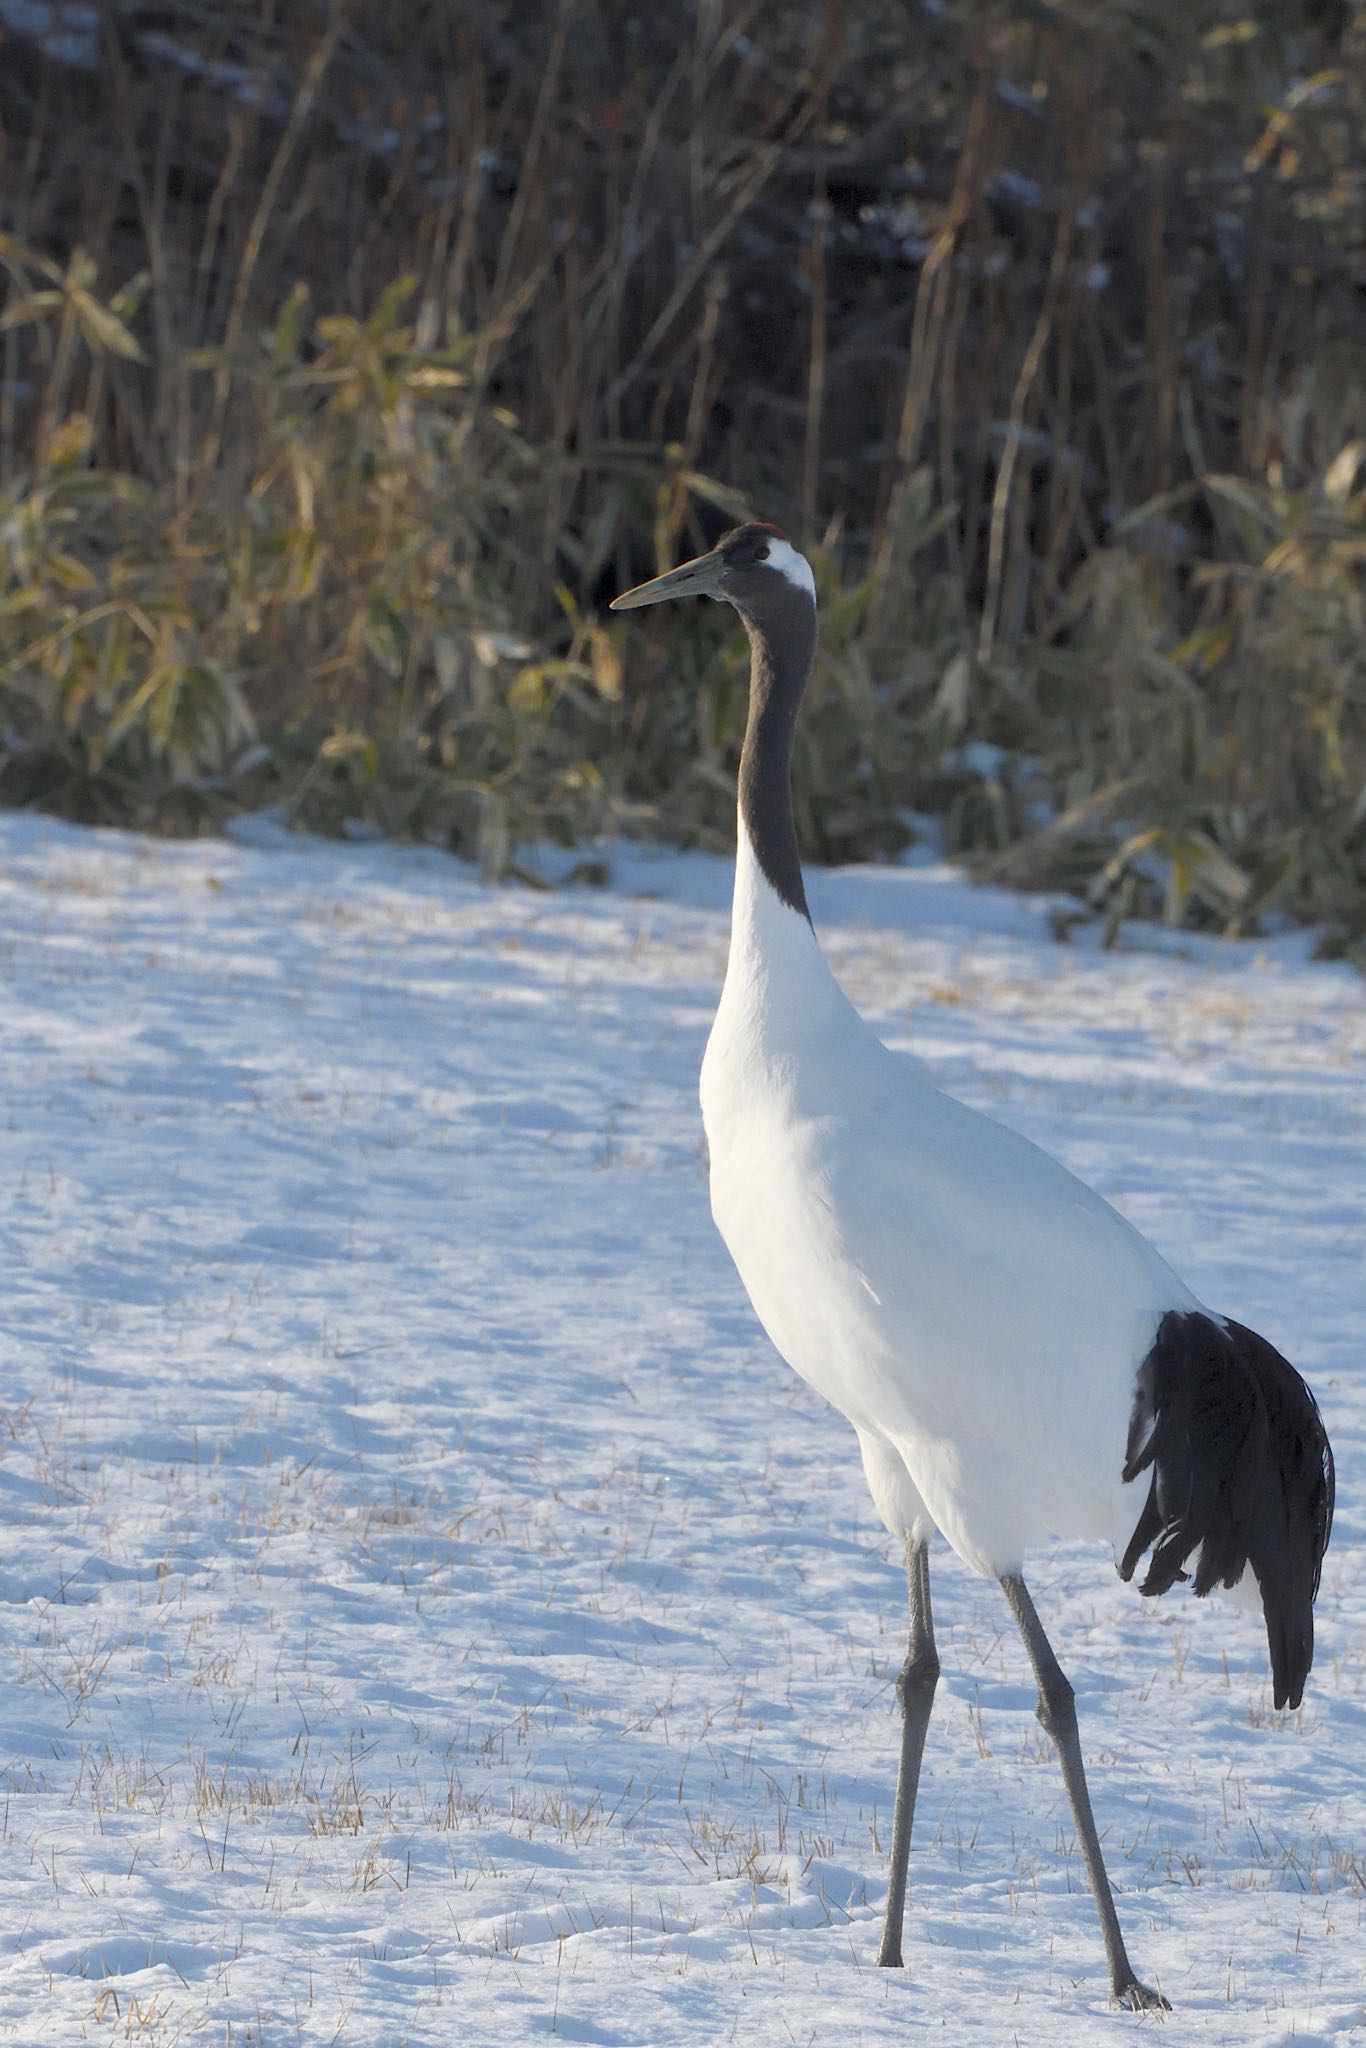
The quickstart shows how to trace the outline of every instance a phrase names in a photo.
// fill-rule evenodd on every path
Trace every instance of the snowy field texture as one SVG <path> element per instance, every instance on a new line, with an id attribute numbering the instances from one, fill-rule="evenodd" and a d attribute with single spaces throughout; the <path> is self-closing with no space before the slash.
<path id="1" fill-rule="evenodd" d="M 271 839 L 173 845 L 0 816 L 0 1029 L 3 1033 L 4 1286 L 0 1301 L 1 2042 L 599 2044 L 599 2048 L 974 2043 L 1080 2048 L 1145 2032 L 1228 2048 L 1366 2040 L 1366 1610 L 1361 1479 L 1366 1442 L 1366 998 L 1348 968 L 1310 963 L 1303 940 L 1221 947 L 1135 930 L 1119 954 L 1052 942 L 1044 903 L 974 890 L 939 866 L 814 876 L 813 907 L 838 974 L 890 1041 L 916 1050 L 950 1089 L 1048 1144 L 1146 1230 L 1209 1301 L 1264 1330 L 1312 1378 L 1339 1455 L 1339 1516 L 1318 1606 L 1319 1655 L 1301 1713 L 1272 1712 L 1262 1624 L 1221 1600 L 1142 1603 L 1101 1550 L 1064 1546 L 1033 1559 L 1032 1589 L 1074 1683 L 1095 1799 L 1134 1964 L 1175 2003 L 1171 2018 L 1110 2014 L 1100 1940 L 1056 1765 L 1002 1596 L 935 1547 L 934 1592 L 942 1664 L 917 1818 L 904 1974 L 876 1970 L 905 1611 L 901 1564 L 866 1498 L 852 1432 L 771 1353 L 710 1224 L 695 1078 L 724 964 L 729 872 L 706 859 L 620 857 L 612 891 L 491 889 L 437 854 Z"/>

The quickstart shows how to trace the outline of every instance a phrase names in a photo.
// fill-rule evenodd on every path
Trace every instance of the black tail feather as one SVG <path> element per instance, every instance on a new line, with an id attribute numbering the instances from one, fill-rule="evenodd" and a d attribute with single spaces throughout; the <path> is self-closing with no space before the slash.
<path id="1" fill-rule="evenodd" d="M 1153 1344 L 1139 1369 L 1123 1477 L 1127 1482 L 1152 1467 L 1151 1488 L 1119 1569 L 1127 1581 L 1147 1547 L 1154 1546 L 1141 1592 L 1158 1595 L 1189 1575 L 1184 1568 L 1196 1551 L 1193 1591 L 1202 1597 L 1216 1585 L 1233 1586 L 1250 1565 L 1261 1594 L 1266 1622 L 1276 1707 L 1299 1705 L 1313 1656 L 1313 1605 L 1333 1516 L 1335 1463 L 1314 1397 L 1300 1375 L 1266 1340 L 1237 1323 L 1220 1324 L 1204 1314 L 1171 1311 L 1162 1318 Z"/>

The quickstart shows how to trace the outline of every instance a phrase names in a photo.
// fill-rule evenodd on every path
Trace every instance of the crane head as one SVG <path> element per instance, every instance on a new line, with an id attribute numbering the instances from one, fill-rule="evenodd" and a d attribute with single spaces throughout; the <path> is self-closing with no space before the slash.
<path id="1" fill-rule="evenodd" d="M 748 616 L 765 610 L 765 599 L 790 601 L 794 591 L 804 592 L 814 609 L 815 585 L 810 565 L 776 526 L 753 521 L 725 533 L 711 551 L 618 596 L 611 604 L 613 610 L 633 609 L 679 597 L 704 595 L 730 603 Z"/>

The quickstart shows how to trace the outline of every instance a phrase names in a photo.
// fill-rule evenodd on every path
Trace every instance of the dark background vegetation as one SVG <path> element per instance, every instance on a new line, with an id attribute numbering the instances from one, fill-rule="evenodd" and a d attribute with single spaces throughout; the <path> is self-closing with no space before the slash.
<path id="1" fill-rule="evenodd" d="M 827 860 L 891 853 L 935 815 L 950 847 L 1003 878 L 1073 886 L 1111 917 L 1144 910 L 1250 930 L 1269 913 L 1313 919 L 1355 951 L 1366 921 L 1366 4 L 977 4 L 977 0 L 563 0 L 238 0 L 0 4 L 0 800 L 160 829 L 203 829 L 267 801 L 310 827 L 432 836 L 506 871 L 527 842 L 624 830 L 725 845 L 744 698 L 744 645 L 711 605 L 607 623 L 605 598 L 752 512 L 784 523 L 817 563 L 824 642 L 797 765 L 804 840 Z"/>

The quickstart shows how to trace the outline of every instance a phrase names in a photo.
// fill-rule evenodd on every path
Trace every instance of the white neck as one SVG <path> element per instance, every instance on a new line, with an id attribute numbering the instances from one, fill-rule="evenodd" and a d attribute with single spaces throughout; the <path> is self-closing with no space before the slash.
<path id="1" fill-rule="evenodd" d="M 738 822 L 731 937 L 722 1011 L 743 1011 L 766 1040 L 793 1046 L 828 1026 L 831 1007 L 855 1015 L 832 976 L 808 918 L 782 900 L 762 870 L 742 815 Z"/>

